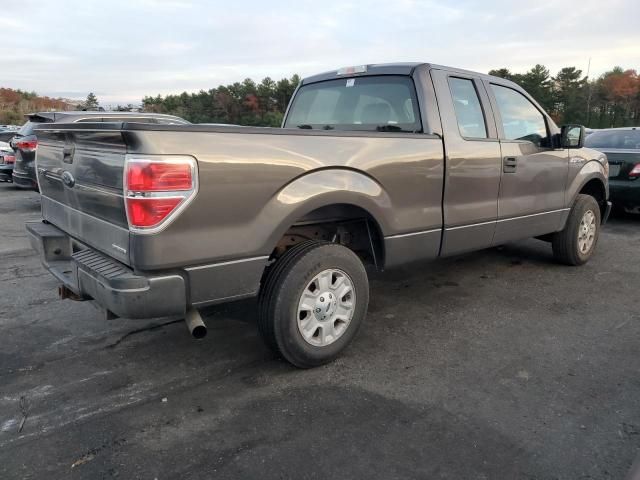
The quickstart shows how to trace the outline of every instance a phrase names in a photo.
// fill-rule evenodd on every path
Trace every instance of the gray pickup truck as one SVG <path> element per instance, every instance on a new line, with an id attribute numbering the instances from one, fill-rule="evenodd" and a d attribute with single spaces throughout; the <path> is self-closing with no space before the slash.
<path id="1" fill-rule="evenodd" d="M 594 253 L 601 225 L 609 214 L 607 156 L 583 147 L 584 127 L 569 124 L 561 129 L 521 87 L 501 78 L 425 63 L 355 66 L 303 79 L 292 99 L 281 129 L 128 123 L 44 125 L 38 128 L 37 174 L 42 198 L 43 221 L 27 224 L 32 244 L 40 252 L 43 263 L 60 282 L 61 297 L 95 301 L 109 317 L 146 318 L 183 315 L 194 337 L 207 333 L 198 310 L 207 305 L 258 296 L 258 327 L 267 344 L 291 363 L 304 369 L 333 360 L 351 341 L 365 318 L 369 299 L 367 268 L 380 270 L 420 260 L 434 259 L 534 236 L 551 243 L 556 259 L 571 266 L 585 263 Z"/>

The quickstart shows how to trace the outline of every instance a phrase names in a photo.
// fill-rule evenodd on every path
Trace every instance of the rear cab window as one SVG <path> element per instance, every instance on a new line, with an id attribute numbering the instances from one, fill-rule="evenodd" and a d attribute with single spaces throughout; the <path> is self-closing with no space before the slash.
<path id="1" fill-rule="evenodd" d="M 350 78 L 342 78 L 304 85 L 297 91 L 283 127 L 307 129 L 353 131 L 399 132 L 416 133 L 423 132 L 413 80 L 409 76 L 381 75 Z"/>

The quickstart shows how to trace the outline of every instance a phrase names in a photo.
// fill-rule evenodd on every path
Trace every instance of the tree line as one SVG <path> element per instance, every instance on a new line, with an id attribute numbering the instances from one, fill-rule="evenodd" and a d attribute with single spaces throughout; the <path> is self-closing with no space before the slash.
<path id="1" fill-rule="evenodd" d="M 635 70 L 617 67 L 594 79 L 588 79 L 581 70 L 574 67 L 564 67 L 554 77 L 545 66 L 538 64 L 525 73 L 514 73 L 506 68 L 491 70 L 489 74 L 509 79 L 519 84 L 533 96 L 550 114 L 558 124 L 577 123 L 593 128 L 604 128 L 635 125 L 640 125 L 640 77 Z M 205 91 L 175 95 L 148 97 L 143 98 L 143 111 L 174 114 L 196 123 L 225 123 L 261 126 L 279 126 L 290 98 L 300 80 L 299 76 L 295 75 L 289 79 L 274 81 L 267 77 L 258 84 L 250 79 Z"/>
<path id="2" fill-rule="evenodd" d="M 298 75 L 276 81 L 266 76 L 259 84 L 248 78 L 243 81 L 193 93 L 182 92 L 182 94 L 151 97 L 145 97 L 142 102 L 143 111 L 176 115 L 195 123 L 224 123 L 251 126 L 280 126 L 289 101 L 300 80 Z"/>
<path id="3" fill-rule="evenodd" d="M 530 93 L 551 115 L 558 124 L 577 123 L 593 128 L 603 128 L 625 126 L 640 126 L 640 77 L 635 70 L 616 67 L 591 80 L 579 69 L 572 67 L 562 68 L 556 75 L 552 75 L 547 67 L 538 64 L 524 73 L 515 73 L 506 68 L 491 70 L 490 74 L 513 80 Z M 252 126 L 279 126 L 289 101 L 300 80 L 298 75 L 276 81 L 268 77 L 257 83 L 250 79 L 197 92 L 162 96 L 146 96 L 142 101 L 142 111 L 177 115 L 194 123 L 223 123 Z M 24 114 L 39 110 L 100 109 L 97 97 L 92 92 L 83 103 L 73 104 L 66 100 L 38 96 L 33 92 L 0 88 L 0 124 L 11 123 L 22 123 Z M 117 110 L 133 110 L 133 105 L 117 106 Z"/>

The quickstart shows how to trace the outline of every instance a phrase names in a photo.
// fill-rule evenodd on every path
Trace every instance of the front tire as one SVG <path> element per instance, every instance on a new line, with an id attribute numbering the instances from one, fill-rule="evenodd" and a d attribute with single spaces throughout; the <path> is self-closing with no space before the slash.
<path id="1" fill-rule="evenodd" d="M 601 224 L 601 213 L 598 203 L 592 196 L 579 194 L 570 212 L 564 229 L 554 234 L 552 242 L 553 253 L 557 261 L 569 265 L 575 266 L 585 264 L 591 257 L 595 250 L 599 236 Z"/>
<path id="2" fill-rule="evenodd" d="M 334 243 L 310 241 L 290 249 L 273 265 L 268 273 L 260 295 L 258 324 L 261 335 L 267 344 L 288 361 L 299 368 L 310 368 L 333 361 L 352 341 L 366 315 L 369 297 L 368 279 L 363 263 L 356 254 L 346 247 Z"/>

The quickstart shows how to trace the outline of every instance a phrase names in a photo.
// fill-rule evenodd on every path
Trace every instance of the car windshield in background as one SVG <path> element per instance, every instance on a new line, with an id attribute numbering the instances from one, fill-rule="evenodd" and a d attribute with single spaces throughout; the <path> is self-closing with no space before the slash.
<path id="1" fill-rule="evenodd" d="M 343 78 L 315 83 L 302 86 L 295 96 L 284 126 L 290 128 L 354 131 L 405 132 L 421 132 L 422 129 L 413 81 L 408 76 L 371 76 L 369 77 Z"/>
<path id="2" fill-rule="evenodd" d="M 592 148 L 615 149 L 627 149 L 636 150 L 640 149 L 640 130 L 611 130 L 607 131 L 601 131 L 595 132 L 588 136 L 585 141 L 585 146 Z"/>
<path id="3" fill-rule="evenodd" d="M 32 134 L 34 129 L 38 124 L 38 122 L 27 121 L 19 130 L 18 129 L 17 135 L 22 136 L 27 136 Z"/>

